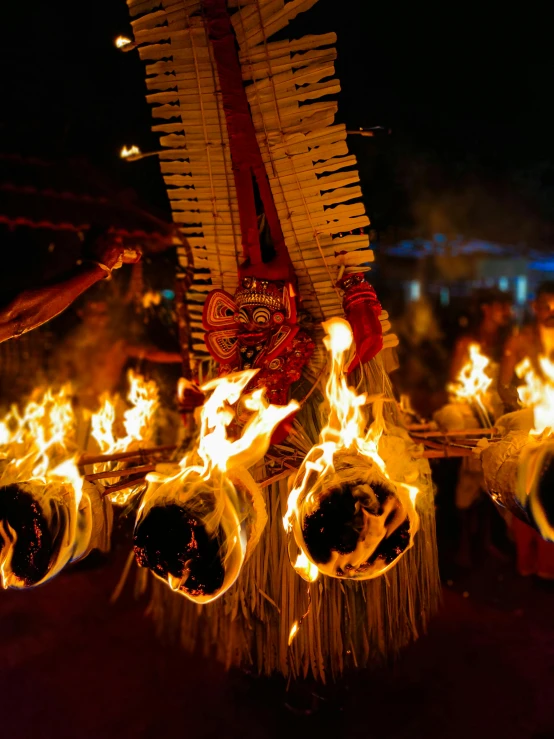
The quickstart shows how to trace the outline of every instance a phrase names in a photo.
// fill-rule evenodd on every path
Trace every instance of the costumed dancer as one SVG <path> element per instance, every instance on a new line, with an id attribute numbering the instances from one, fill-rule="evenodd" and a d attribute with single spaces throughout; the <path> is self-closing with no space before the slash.
<path id="1" fill-rule="evenodd" d="M 289 507 L 291 488 L 304 483 L 302 463 L 331 435 L 337 445 L 336 409 L 326 407 L 331 431 L 318 413 L 323 399 L 320 387 L 333 365 L 356 409 L 375 394 L 393 400 L 389 380 L 383 368 L 383 352 L 395 342 L 383 333 L 389 322 L 364 274 L 372 257 L 367 236 L 359 231 L 367 226 L 354 158 L 347 153 L 345 127 L 333 125 L 336 104 L 328 101 L 300 104 L 336 92 L 334 34 L 268 43 L 268 38 L 314 2 L 290 3 L 261 0 L 230 13 L 224 0 L 206 0 L 148 14 L 133 20 L 140 55 L 154 62 L 147 69 L 154 116 L 180 120 L 156 126 L 167 149 L 159 155 L 175 216 L 194 253 L 196 274 L 187 296 L 194 352 L 199 365 L 205 343 L 211 357 L 210 370 L 223 378 L 236 372 L 258 370 L 244 390 L 250 393 L 265 388 L 269 402 L 282 406 L 295 397 L 300 408 L 276 428 L 262 465 L 250 470 L 262 488 L 267 520 L 256 547 L 249 552 L 232 586 L 214 586 L 220 597 L 199 608 L 188 601 L 200 596 L 178 594 L 184 575 L 153 582 L 151 609 L 160 627 L 179 634 L 182 645 L 215 656 L 228 667 L 242 667 L 262 676 L 277 673 L 296 678 L 311 676 L 324 683 L 338 678 L 345 670 L 378 664 L 423 632 L 439 597 L 432 486 L 427 461 L 416 458 L 418 449 L 397 422 L 394 402 L 384 403 L 383 431 L 375 456 L 385 471 L 355 474 L 357 463 L 369 467 L 348 440 L 355 462 L 337 466 L 336 487 L 326 491 L 313 515 L 324 515 L 323 504 L 336 493 L 342 501 L 358 501 L 341 518 L 349 542 L 333 541 L 329 555 L 316 556 L 317 541 L 301 552 L 306 558 L 303 580 L 292 567 L 302 570 L 283 521 Z M 348 390 L 343 373 L 349 341 L 343 345 L 341 360 L 326 364 L 320 322 L 342 314 L 349 320 L 357 349 L 345 370 L 356 391 Z M 148 546 L 141 537 L 145 520 L 140 518 L 135 541 L 139 563 L 149 568 Z M 380 413 L 357 426 L 359 448 L 374 442 L 366 437 Z M 191 407 L 202 401 L 202 393 L 188 383 L 184 397 Z M 132 16 L 144 12 L 144 4 L 128 0 Z M 325 566 L 328 556 L 337 556 L 344 566 Z M 419 491 L 416 497 L 401 497 L 400 488 Z M 312 583 L 316 570 L 334 574 Z M 150 489 L 152 496 L 162 497 L 162 486 Z M 388 471 L 393 469 L 398 486 L 391 483 Z M 234 424 L 242 425 L 240 404 Z M 355 564 L 348 558 L 361 552 Z"/>
<path id="2" fill-rule="evenodd" d="M 453 427 L 458 428 L 494 425 L 495 420 L 503 414 L 503 405 L 498 389 L 499 365 L 505 341 L 511 326 L 513 300 L 511 294 L 497 289 L 482 289 L 475 294 L 475 303 L 478 314 L 478 321 L 474 328 L 461 336 L 456 342 L 450 368 L 450 387 L 454 387 L 463 374 L 469 375 L 476 372 L 479 364 L 483 365 L 484 379 L 489 378 L 488 387 L 481 392 L 485 412 L 479 412 L 471 398 L 466 398 L 466 402 L 442 410 L 434 416 L 441 425 L 448 426 L 448 413 L 457 410 L 452 416 Z M 491 544 L 491 527 L 496 529 L 497 517 L 485 495 L 482 468 L 478 458 L 464 457 L 461 462 L 455 492 L 455 503 L 460 529 L 458 550 L 456 560 L 460 566 L 471 567 L 475 544 L 484 549 L 498 551 Z M 499 530 L 495 539 L 501 538 Z"/>
<path id="3" fill-rule="evenodd" d="M 521 406 L 517 387 L 521 381 L 516 375 L 516 368 L 520 366 L 527 360 L 533 372 L 543 381 L 547 380 L 541 362 L 541 357 L 550 361 L 554 361 L 554 282 L 545 282 L 538 286 L 535 300 L 532 305 L 535 321 L 522 329 L 508 340 L 504 348 L 499 375 L 499 392 L 507 410 L 514 411 Z M 512 527 L 517 551 L 517 562 L 518 572 L 522 575 L 534 574 L 544 579 L 554 579 L 554 545 L 543 538 L 540 533 L 524 523 L 517 517 L 513 517 Z"/>

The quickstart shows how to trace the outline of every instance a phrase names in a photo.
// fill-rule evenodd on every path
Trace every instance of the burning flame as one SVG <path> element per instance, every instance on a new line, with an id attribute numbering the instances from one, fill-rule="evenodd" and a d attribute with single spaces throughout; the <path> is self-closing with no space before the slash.
<path id="1" fill-rule="evenodd" d="M 120 153 L 120 157 L 126 159 L 132 158 L 140 156 L 141 152 L 140 148 L 133 144 L 130 148 L 123 146 Z"/>
<path id="2" fill-rule="evenodd" d="M 83 496 L 83 480 L 76 465 L 77 456 L 74 444 L 75 420 L 71 402 L 71 386 L 65 386 L 58 393 L 49 388 L 43 395 L 29 401 L 22 413 L 15 405 L 0 422 L 0 495 L 8 496 L 7 486 L 16 486 L 30 495 L 47 522 L 55 515 L 54 511 L 63 508 L 67 513 L 67 521 L 57 521 L 56 527 L 65 527 L 61 543 L 48 567 L 46 574 L 35 585 L 48 579 L 56 574 L 86 546 L 90 534 L 78 519 Z M 0 571 L 2 587 L 25 587 L 25 581 L 13 572 L 11 566 L 17 541 L 17 533 L 8 520 L 0 521 Z M 40 532 L 35 532 L 35 537 L 40 539 Z M 82 501 L 86 509 L 88 501 Z"/>
<path id="3" fill-rule="evenodd" d="M 293 641 L 297 635 L 299 631 L 299 625 L 298 621 L 294 621 L 290 630 L 289 636 L 288 639 L 288 646 L 290 647 Z"/>
<path id="4" fill-rule="evenodd" d="M 152 507 L 173 504 L 193 510 L 201 496 L 209 495 L 215 503 L 206 512 L 198 513 L 207 532 L 213 534 L 219 526 L 225 530 L 227 551 L 224 556 L 230 574 L 216 594 L 192 598 L 187 592 L 185 585 L 190 572 L 187 566 L 179 577 L 171 573 L 161 578 L 173 589 L 198 602 L 206 603 L 219 597 L 237 578 L 248 547 L 250 552 L 259 539 L 267 517 L 262 494 L 247 470 L 264 456 L 269 446 L 272 434 L 277 425 L 299 407 L 293 400 L 286 407 L 268 404 L 261 387 L 243 396 L 245 389 L 259 370 L 248 370 L 220 377 L 204 384 L 200 389 L 205 394 L 211 393 L 200 410 L 199 436 L 192 450 L 186 454 L 178 465 L 168 466 L 148 475 L 149 486 L 139 510 L 137 527 Z M 243 515 L 239 516 L 235 503 L 237 485 L 250 496 L 255 519 L 248 544 L 244 532 Z M 248 417 L 239 436 L 235 424 L 240 407 Z"/>
<path id="5" fill-rule="evenodd" d="M 265 397 L 264 388 L 259 388 L 242 397 L 243 391 L 256 374 L 258 370 L 247 370 L 213 380 L 203 385 L 201 389 L 204 393 L 213 392 L 201 411 L 198 453 L 203 463 L 203 475 L 208 477 L 214 468 L 223 473 L 234 467 L 241 467 L 246 469 L 263 457 L 268 448 L 273 430 L 298 407 L 298 403 L 291 401 L 286 407 L 269 404 Z M 229 440 L 227 430 L 235 416 L 235 411 L 229 405 L 237 405 L 239 400 L 247 411 L 251 414 L 239 438 L 234 440 Z"/>
<path id="6" fill-rule="evenodd" d="M 328 423 L 320 432 L 320 442 L 311 449 L 304 460 L 289 495 L 287 511 L 282 521 L 286 531 L 294 532 L 296 541 L 301 551 L 293 566 L 303 578 L 313 582 L 317 576 L 318 566 L 310 557 L 303 544 L 296 535 L 296 528 L 301 518 L 300 499 L 308 506 L 314 503 L 314 485 L 325 476 L 334 472 L 337 454 L 344 452 L 370 460 L 387 480 L 396 488 L 406 508 L 410 513 L 410 533 L 414 534 L 418 526 L 418 518 L 414 508 L 418 490 L 415 486 L 392 480 L 386 465 L 379 452 L 379 445 L 384 429 L 384 422 L 382 414 L 382 400 L 368 397 L 364 394 L 358 395 L 355 390 L 347 385 L 343 371 L 353 339 L 351 328 L 346 320 L 335 318 L 322 324 L 326 334 L 324 342 L 331 356 L 331 367 L 325 390 L 328 412 Z M 366 417 L 362 409 L 371 399 L 374 403 L 374 422 L 368 427 Z"/>
<path id="7" fill-rule="evenodd" d="M 546 438 L 554 435 L 554 363 L 546 357 L 540 356 L 539 363 L 542 376 L 534 369 L 528 357 L 516 367 L 516 375 L 525 380 L 525 384 L 518 389 L 518 394 L 523 405 L 533 409 L 534 421 L 534 429 L 529 433 L 536 437 Z"/>
<path id="8" fill-rule="evenodd" d="M 123 425 L 125 432 L 125 436 L 118 437 L 115 429 L 117 418 L 115 400 L 108 395 L 104 397 L 102 405 L 98 412 L 92 415 L 91 421 L 92 429 L 92 435 L 98 443 L 102 453 L 112 454 L 137 449 L 152 438 L 152 420 L 159 405 L 158 390 L 155 381 L 147 381 L 140 375 L 129 369 L 128 378 L 130 388 L 127 399 L 132 406 L 123 413 Z M 110 501 L 118 505 L 125 505 L 128 501 L 140 488 L 136 486 L 113 493 L 109 497 Z M 94 466 L 94 472 L 104 472 L 112 468 L 113 463 L 99 463 Z M 110 485 L 113 479 L 107 478 L 105 483 Z"/>
<path id="9" fill-rule="evenodd" d="M 298 555 L 294 565 L 293 566 L 296 571 L 303 577 L 303 579 L 309 582 L 314 582 L 317 580 L 319 573 L 317 566 L 312 563 L 308 558 L 305 553 L 301 551 Z"/>
<path id="10" fill-rule="evenodd" d="M 448 385 L 447 389 L 455 402 L 469 404 L 476 411 L 481 423 L 486 427 L 492 426 L 490 411 L 489 413 L 490 399 L 488 392 L 493 380 L 486 372 L 490 364 L 490 359 L 481 353 L 480 344 L 472 343 L 469 347 L 469 359 L 460 372 L 456 380 Z"/>
<path id="11" fill-rule="evenodd" d="M 127 46 L 132 43 L 132 40 L 126 37 L 119 35 L 115 40 L 115 46 L 119 49 L 121 49 Z"/>
<path id="12" fill-rule="evenodd" d="M 45 483 L 50 482 L 55 470 L 58 464 L 71 456 L 70 450 L 73 441 L 75 420 L 71 402 L 71 388 L 67 384 L 57 394 L 50 388 L 37 400 L 30 400 L 21 415 L 15 404 L 0 423 L 0 460 L 4 460 L 0 477 L 0 484 L 7 484 L 13 482 L 36 480 Z"/>
<path id="13" fill-rule="evenodd" d="M 487 375 L 485 371 L 491 361 L 485 356 L 481 352 L 479 344 L 474 343 L 469 346 L 469 359 L 460 372 L 455 382 L 448 385 L 448 391 L 457 399 L 463 401 L 472 400 L 478 397 L 482 399 L 492 383 L 492 378 Z"/>

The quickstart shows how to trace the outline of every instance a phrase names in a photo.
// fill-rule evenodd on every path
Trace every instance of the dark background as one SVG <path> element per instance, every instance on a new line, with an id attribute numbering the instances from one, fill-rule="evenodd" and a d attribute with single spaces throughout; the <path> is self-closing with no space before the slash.
<path id="1" fill-rule="evenodd" d="M 351 148 L 358 155 L 367 205 L 374 227 L 389 238 L 443 233 L 546 246 L 551 238 L 554 218 L 553 113 L 551 101 L 554 64 L 550 14 L 530 4 L 517 6 L 517 12 L 456 3 L 439 8 L 395 2 L 381 3 L 364 0 L 322 0 L 289 27 L 290 34 L 338 32 L 338 73 L 343 89 L 339 102 L 340 116 L 350 128 L 383 126 L 393 132 L 370 139 L 351 136 Z M 9 3 L 3 8 L 2 69 L 2 103 L 0 117 L 0 151 L 55 156 L 85 155 L 123 185 L 132 186 L 149 205 L 169 211 L 155 157 L 131 164 L 120 161 L 117 153 L 123 144 L 137 143 L 144 152 L 157 146 L 156 138 L 150 131 L 150 112 L 145 101 L 144 67 L 136 52 L 120 53 L 112 43 L 119 33 L 131 35 L 125 0 L 100 0 L 87 4 L 66 0 L 46 3 L 36 0 L 25 3 Z"/>

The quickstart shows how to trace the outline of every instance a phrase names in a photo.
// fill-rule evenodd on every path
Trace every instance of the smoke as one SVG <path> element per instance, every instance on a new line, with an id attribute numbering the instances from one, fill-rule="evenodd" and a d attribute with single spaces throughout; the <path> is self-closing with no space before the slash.
<path id="1" fill-rule="evenodd" d="M 537 247 L 548 243 L 554 235 L 554 195 L 549 167 L 545 162 L 509 170 L 506 166 L 495 165 L 485 166 L 470 159 L 461 160 L 453 156 L 451 162 L 421 155 L 415 158 L 399 157 L 396 163 L 397 176 L 405 192 L 412 229 L 419 235 L 427 237 L 437 232 L 452 238 L 458 235 L 508 244 L 524 244 L 530 247 Z"/>

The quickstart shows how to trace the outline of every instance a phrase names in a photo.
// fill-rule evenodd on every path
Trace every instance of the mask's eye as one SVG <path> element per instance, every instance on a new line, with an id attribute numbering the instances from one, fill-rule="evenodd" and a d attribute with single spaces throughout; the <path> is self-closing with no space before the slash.
<path id="1" fill-rule="evenodd" d="M 236 320 L 237 320 L 242 323 L 248 323 L 249 319 L 248 313 L 243 309 L 240 309 L 239 313 L 236 316 Z"/>
<path id="2" fill-rule="evenodd" d="M 252 316 L 255 323 L 259 325 L 263 325 L 267 324 L 270 320 L 271 314 L 270 310 L 264 307 L 257 307 L 253 312 Z"/>

